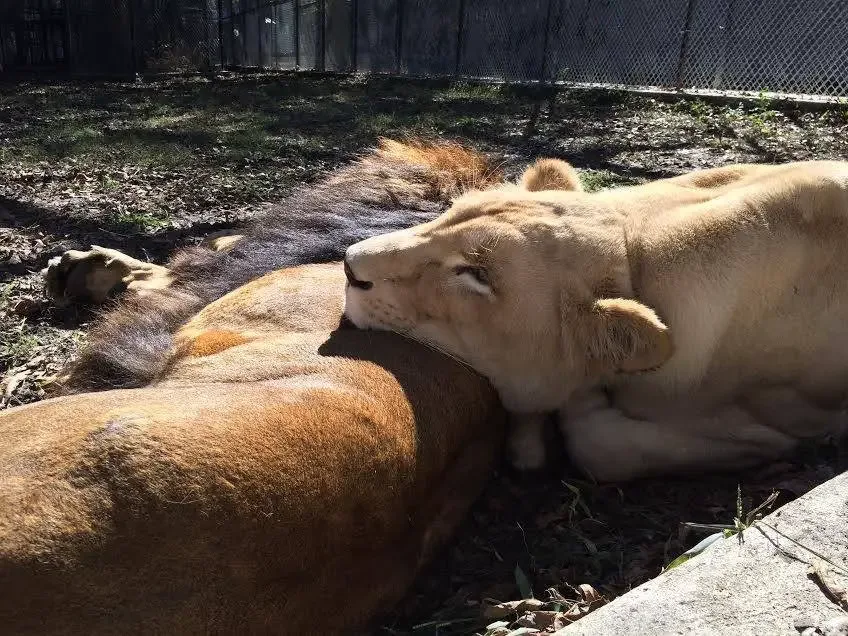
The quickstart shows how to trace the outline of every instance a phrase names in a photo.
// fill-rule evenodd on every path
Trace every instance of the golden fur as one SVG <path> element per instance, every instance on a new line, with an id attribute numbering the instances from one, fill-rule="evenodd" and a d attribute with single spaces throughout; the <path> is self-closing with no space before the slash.
<path id="1" fill-rule="evenodd" d="M 848 366 L 848 162 L 810 162 L 781 165 L 737 165 L 591 194 L 573 190 L 570 168 L 558 179 L 550 175 L 555 163 L 532 167 L 517 186 L 466 194 L 436 221 L 359 242 L 346 252 L 349 277 L 346 312 L 357 326 L 399 331 L 433 343 L 472 365 L 491 380 L 520 423 L 512 443 L 520 467 L 538 466 L 544 453 L 537 435 L 544 411 L 556 410 L 572 456 L 588 473 L 602 480 L 627 479 L 651 474 L 736 468 L 779 456 L 804 439 L 841 434 L 847 423 L 844 407 Z M 537 190 L 538 183 L 564 185 L 572 190 Z"/>
<path id="2" fill-rule="evenodd" d="M 340 327 L 345 274 L 338 263 L 296 267 L 267 274 L 203 306 L 177 330 L 154 378 L 140 388 L 78 393 L 0 413 L 0 623 L 9 634 L 215 633 L 324 634 L 355 631 L 402 596 L 423 563 L 446 541 L 489 476 L 500 449 L 502 413 L 490 384 L 466 367 L 404 338 Z M 357 164 L 361 180 L 378 190 L 380 161 L 407 162 L 426 183 L 436 183 L 454 169 L 456 189 L 468 178 L 468 150 L 437 148 L 430 163 L 425 146 L 393 145 Z M 128 299 L 92 338 L 117 338 L 145 313 L 180 316 L 193 288 L 166 289 L 181 278 L 167 269 L 162 289 L 136 307 Z M 420 182 L 394 178 L 392 196 L 421 202 L 445 196 L 441 185 L 422 195 Z M 77 367 L 78 377 L 94 377 Z"/>

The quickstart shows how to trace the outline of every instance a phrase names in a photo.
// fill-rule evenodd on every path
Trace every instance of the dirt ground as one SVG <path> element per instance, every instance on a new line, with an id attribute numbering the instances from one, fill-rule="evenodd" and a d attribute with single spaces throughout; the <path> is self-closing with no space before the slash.
<path id="1" fill-rule="evenodd" d="M 42 301 L 40 271 L 51 257 L 67 249 L 95 244 L 117 248 L 144 259 L 161 260 L 172 250 L 244 220 L 301 183 L 347 161 L 383 135 L 425 134 L 459 139 L 500 156 L 508 175 L 516 175 L 530 159 L 542 155 L 563 157 L 578 167 L 588 188 L 598 189 L 734 162 L 848 157 L 848 106 L 814 111 L 779 107 L 764 98 L 744 105 L 712 105 L 700 100 L 655 99 L 620 92 L 528 89 L 436 82 L 259 74 L 127 83 L 43 81 L 0 85 L 0 409 L 40 399 L 45 385 L 84 340 L 91 313 L 75 308 L 59 310 Z M 808 448 L 790 461 L 740 475 L 602 486 L 584 482 L 563 468 L 528 480 L 504 470 L 490 485 L 450 548 L 429 568 L 400 608 L 388 608 L 375 632 L 394 634 L 476 634 L 495 619 L 483 617 L 484 599 L 508 601 L 532 595 L 565 612 L 582 597 L 571 618 L 601 603 L 585 601 L 587 583 L 609 600 L 661 572 L 663 567 L 702 537 L 681 531 L 681 522 L 731 524 L 737 513 L 737 486 L 741 487 L 743 508 L 749 510 L 777 490 L 779 506 L 847 468 L 845 447 Z M 344 599 L 327 599 L 330 608 Z"/>

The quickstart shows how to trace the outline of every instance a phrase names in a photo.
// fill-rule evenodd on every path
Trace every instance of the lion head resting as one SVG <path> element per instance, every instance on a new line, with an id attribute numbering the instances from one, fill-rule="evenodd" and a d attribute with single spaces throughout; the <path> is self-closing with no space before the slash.
<path id="1" fill-rule="evenodd" d="M 346 314 L 358 327 L 393 330 L 445 350 L 467 362 L 490 379 L 511 411 L 556 410 L 569 394 L 614 373 L 644 371 L 662 364 L 672 352 L 667 328 L 650 308 L 624 297 L 632 295 L 620 213 L 597 204 L 593 195 L 583 193 L 573 167 L 561 161 L 545 159 L 528 168 L 518 185 L 464 194 L 441 217 L 416 227 L 368 239 L 350 247 L 346 255 L 347 287 Z"/>

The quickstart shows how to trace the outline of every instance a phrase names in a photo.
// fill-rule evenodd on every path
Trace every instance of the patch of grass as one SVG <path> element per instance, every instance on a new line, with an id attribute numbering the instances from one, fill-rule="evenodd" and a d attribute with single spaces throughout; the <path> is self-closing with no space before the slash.
<path id="1" fill-rule="evenodd" d="M 680 525 L 685 529 L 714 531 L 713 533 L 693 547 L 670 562 L 664 569 L 664 572 L 678 566 L 701 553 L 719 539 L 737 536 L 739 542 L 744 544 L 744 532 L 756 522 L 761 520 L 765 511 L 770 510 L 778 498 L 779 492 L 773 491 L 762 503 L 746 513 L 743 503 L 741 485 L 737 485 L 736 502 L 735 506 L 736 514 L 732 524 L 706 524 L 687 522 Z"/>
<path id="2" fill-rule="evenodd" d="M 502 86 L 461 82 L 458 82 L 443 90 L 436 92 L 433 96 L 433 101 L 475 100 L 480 101 L 499 101 L 503 99 L 504 95 L 504 91 Z"/>
<path id="3" fill-rule="evenodd" d="M 598 170 L 586 169 L 579 172 L 581 182 L 585 190 L 589 192 L 594 192 L 602 190 L 625 186 L 636 185 L 644 181 L 643 180 L 613 172 L 609 170 Z"/>
<path id="4" fill-rule="evenodd" d="M 110 192 L 115 190 L 120 186 L 120 182 L 115 179 L 107 174 L 100 175 L 100 184 L 102 188 L 105 192 Z"/>
<path id="5" fill-rule="evenodd" d="M 2 330 L 2 342 L 0 342 L 0 369 L 6 371 L 26 363 L 33 358 L 41 342 L 33 329 L 22 319 L 16 320 L 8 315 L 5 319 L 11 321 L 8 328 Z"/>
<path id="6" fill-rule="evenodd" d="M 396 115 L 389 113 L 376 113 L 367 116 L 361 117 L 357 123 L 357 129 L 360 134 L 378 136 L 385 136 L 402 128 L 401 122 Z"/>
<path id="7" fill-rule="evenodd" d="M 744 118 L 752 129 L 755 136 L 763 138 L 770 138 L 775 134 L 777 127 L 777 121 L 780 114 L 773 106 L 773 100 L 761 91 L 756 99 L 755 106 L 746 112 Z"/>
<path id="8" fill-rule="evenodd" d="M 119 229 L 126 229 L 134 232 L 151 234 L 168 226 L 171 220 L 171 216 L 164 211 L 156 212 L 137 210 L 118 210 L 109 215 L 109 223 Z"/>
<path id="9" fill-rule="evenodd" d="M 715 113 L 715 109 L 704 100 L 697 98 L 691 99 L 685 98 L 675 103 L 675 107 L 678 112 L 686 113 L 691 116 L 696 120 L 702 123 L 708 123 Z"/>

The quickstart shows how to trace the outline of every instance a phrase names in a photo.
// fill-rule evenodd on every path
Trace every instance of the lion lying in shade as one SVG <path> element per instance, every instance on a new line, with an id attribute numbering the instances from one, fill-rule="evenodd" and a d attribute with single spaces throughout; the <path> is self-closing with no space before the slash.
<path id="1" fill-rule="evenodd" d="M 350 242 L 435 217 L 460 192 L 500 181 L 481 156 L 451 144 L 426 145 L 385 142 L 380 149 L 315 186 L 304 186 L 241 237 L 218 238 L 208 247 L 183 250 L 164 269 L 103 248 L 66 254 L 48 267 L 48 292 L 60 302 L 101 301 L 123 289 L 124 298 L 91 335 L 89 344 L 65 380 L 65 395 L 0 413 L 0 626 L 8 634 L 211 633 L 327 634 L 358 629 L 402 596 L 419 569 L 447 539 L 489 477 L 500 448 L 502 413 L 489 383 L 468 368 L 409 339 L 340 327 L 345 277 L 340 264 L 305 264 L 338 260 Z"/>
<path id="2" fill-rule="evenodd" d="M 358 327 L 398 331 L 452 353 L 489 378 L 516 421 L 511 444 L 518 467 L 535 468 L 545 459 L 540 434 L 545 412 L 556 410 L 571 455 L 586 472 L 601 480 L 739 468 L 778 457 L 804 440 L 842 435 L 848 422 L 844 403 L 848 386 L 848 162 L 810 162 L 781 165 L 735 165 L 593 194 L 582 192 L 572 167 L 549 159 L 528 168 L 520 185 L 464 194 L 441 217 L 412 228 L 364 240 L 346 251 L 348 283 L 346 313 Z"/>

